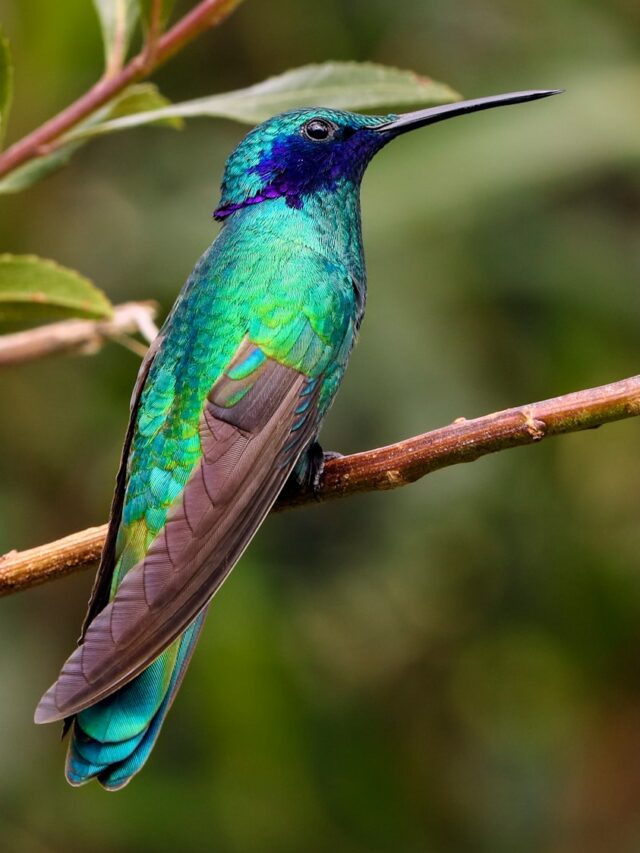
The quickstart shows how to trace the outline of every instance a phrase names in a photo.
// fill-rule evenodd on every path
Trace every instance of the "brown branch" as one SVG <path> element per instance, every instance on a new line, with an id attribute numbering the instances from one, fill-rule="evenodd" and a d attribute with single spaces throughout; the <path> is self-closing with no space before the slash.
<path id="1" fill-rule="evenodd" d="M 547 437 L 593 428 L 610 422 L 640 415 L 640 375 L 618 382 L 507 410 L 472 420 L 458 419 L 448 426 L 384 447 L 328 461 L 317 491 L 286 489 L 274 508 L 280 510 L 312 502 L 330 500 L 360 492 L 393 489 L 410 483 L 436 470 L 509 448 L 538 442 Z M 22 552 L 12 552 L 0 558 L 0 597 L 86 568 L 98 558 L 106 533 L 106 525 L 73 534 L 63 539 Z"/>
<path id="2" fill-rule="evenodd" d="M 75 533 L 51 543 L 39 546 L 23 552 L 12 551 L 0 558 L 0 596 L 2 596 L 56 579 L 87 567 L 99 559 L 107 530 L 107 524 L 98 527 L 94 527 Z"/>
<path id="3" fill-rule="evenodd" d="M 111 100 L 131 84 L 147 77 L 159 66 L 208 28 L 219 25 L 238 6 L 241 0 L 202 0 L 197 5 L 156 41 L 151 52 L 146 46 L 120 70 L 105 76 L 83 95 L 55 116 L 8 148 L 0 157 L 0 178 L 24 163 L 50 150 L 64 134 Z"/>
<path id="4" fill-rule="evenodd" d="M 138 332 L 150 343 L 157 331 L 154 322 L 157 306 L 154 302 L 130 302 L 114 307 L 113 317 L 108 320 L 89 320 L 71 319 L 45 325 L 34 329 L 0 336 L 0 368 L 50 355 L 78 351 L 88 354 L 96 352 L 108 339 L 122 340 L 130 334 Z"/>

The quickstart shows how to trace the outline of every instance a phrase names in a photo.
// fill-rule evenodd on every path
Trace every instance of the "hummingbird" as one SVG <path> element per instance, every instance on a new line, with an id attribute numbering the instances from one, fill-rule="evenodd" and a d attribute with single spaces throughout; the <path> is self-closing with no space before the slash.
<path id="1" fill-rule="evenodd" d="M 95 778 L 107 791 L 122 788 L 145 764 L 184 676 L 212 599 L 248 545 L 287 481 L 316 489 L 326 457 L 316 437 L 341 382 L 364 315 L 366 291 L 359 194 L 362 176 L 373 155 L 402 134 L 466 113 L 547 97 L 561 90 L 533 90 L 457 102 L 398 115 L 371 116 L 324 108 L 296 109 L 271 118 L 250 131 L 227 160 L 215 219 L 222 223 L 217 237 L 197 263 L 142 363 L 132 395 L 129 420 L 111 510 L 108 533 L 78 645 L 35 710 L 35 723 L 62 721 L 70 735 L 65 777 L 75 787 Z"/>

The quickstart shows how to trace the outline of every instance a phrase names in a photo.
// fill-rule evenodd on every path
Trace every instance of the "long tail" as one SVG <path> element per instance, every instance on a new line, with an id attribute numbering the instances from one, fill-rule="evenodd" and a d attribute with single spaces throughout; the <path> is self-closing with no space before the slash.
<path id="1" fill-rule="evenodd" d="M 206 609 L 194 620 L 186 631 L 142 673 L 115 693 L 77 715 L 73 721 L 65 771 L 70 785 L 79 786 L 95 778 L 106 790 L 116 790 L 126 785 L 141 769 L 149 756 L 158 736 L 165 717 L 180 686 L 200 633 L 206 614 Z"/>

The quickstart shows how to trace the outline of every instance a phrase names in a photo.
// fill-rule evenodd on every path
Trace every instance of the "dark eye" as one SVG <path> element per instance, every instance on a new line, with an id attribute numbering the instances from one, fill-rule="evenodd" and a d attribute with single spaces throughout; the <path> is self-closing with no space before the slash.
<path id="1" fill-rule="evenodd" d="M 303 125 L 302 130 L 303 134 L 309 139 L 316 142 L 322 142 L 330 140 L 334 138 L 338 128 L 331 122 L 320 118 L 316 118 L 310 120 Z"/>

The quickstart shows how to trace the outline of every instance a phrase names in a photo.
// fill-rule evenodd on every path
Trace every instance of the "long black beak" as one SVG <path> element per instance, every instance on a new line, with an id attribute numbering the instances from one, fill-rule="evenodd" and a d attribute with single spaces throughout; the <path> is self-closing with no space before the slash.
<path id="1" fill-rule="evenodd" d="M 449 118 L 495 107 L 540 99 L 563 92 L 562 88 L 553 90 L 535 90 L 503 94 L 448 104 L 399 115 L 398 117 L 375 128 L 377 132 L 397 135 L 411 130 L 442 121 Z"/>

